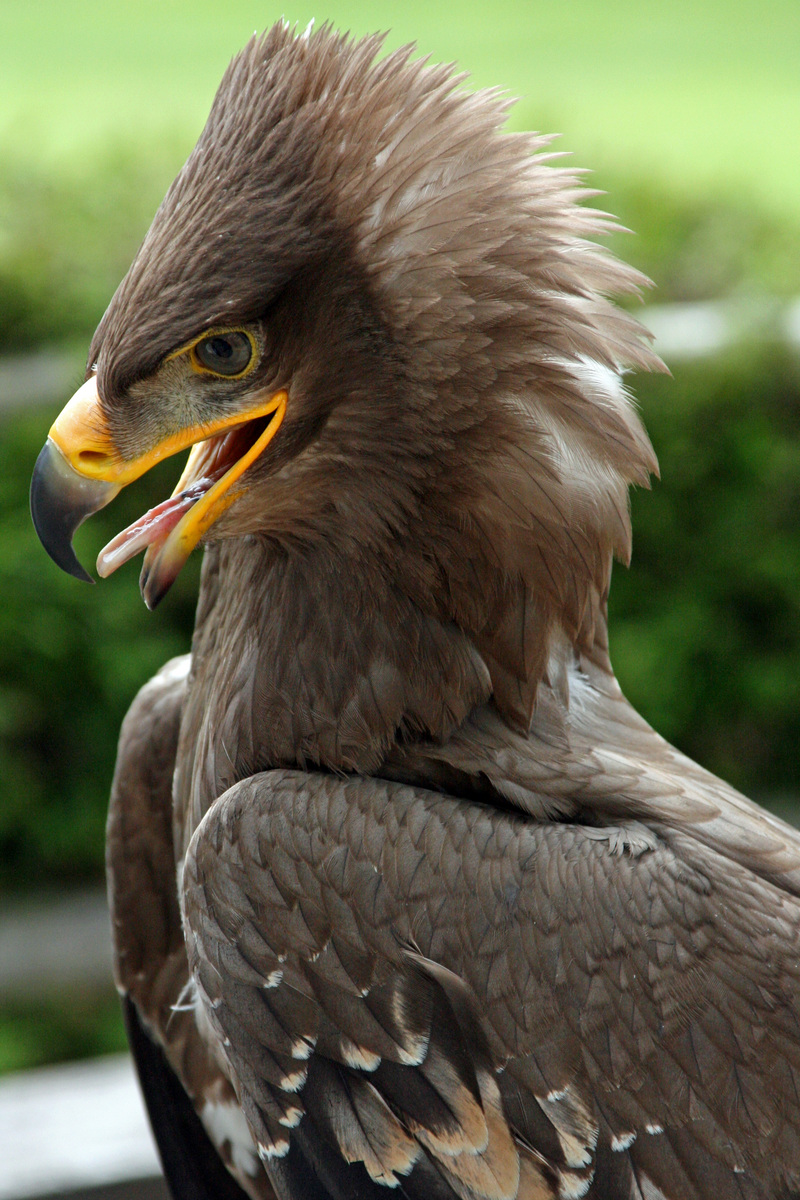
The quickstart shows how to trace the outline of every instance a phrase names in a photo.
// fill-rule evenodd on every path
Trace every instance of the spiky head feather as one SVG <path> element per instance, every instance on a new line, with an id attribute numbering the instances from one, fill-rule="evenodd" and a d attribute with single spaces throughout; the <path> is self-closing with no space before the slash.
<path id="1" fill-rule="evenodd" d="M 264 532 L 273 537 L 336 538 L 331 508 L 353 544 L 367 546 L 419 604 L 466 629 L 488 661 L 495 687 L 522 720 L 544 671 L 554 631 L 590 645 L 605 599 L 612 556 L 629 557 L 628 484 L 645 483 L 656 465 L 651 447 L 619 378 L 625 368 L 657 366 L 638 324 L 606 297 L 636 292 L 646 280 L 589 240 L 614 228 L 611 218 L 579 203 L 586 195 L 574 171 L 553 165 L 546 136 L 502 133 L 508 105 L 496 92 L 468 93 L 451 67 L 431 67 L 406 48 L 380 59 L 381 37 L 352 40 L 326 27 L 306 37 L 279 25 L 251 41 L 229 66 L 197 145 L 164 201 L 134 263 L 98 330 L 92 352 L 107 409 L 123 411 L 136 387 L 175 345 L 220 322 L 262 320 L 271 354 L 271 383 L 287 387 L 300 417 L 286 441 L 293 459 L 262 463 L 272 490 L 269 518 L 258 507 L 258 488 L 220 533 Z"/>

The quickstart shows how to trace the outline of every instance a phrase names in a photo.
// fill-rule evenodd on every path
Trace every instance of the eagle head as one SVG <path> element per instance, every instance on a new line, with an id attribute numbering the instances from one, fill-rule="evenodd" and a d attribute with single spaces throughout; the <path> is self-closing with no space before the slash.
<path id="1" fill-rule="evenodd" d="M 628 368 L 658 365 L 640 326 L 607 297 L 637 291 L 646 280 L 590 240 L 614 227 L 608 216 L 585 206 L 575 172 L 553 164 L 545 136 L 503 132 L 508 103 L 493 92 L 469 93 L 451 67 L 430 66 L 406 48 L 381 58 L 381 37 L 353 40 L 325 27 L 307 36 L 280 24 L 249 42 L 227 69 L 198 143 L 171 187 L 93 339 L 85 382 L 57 419 L 36 465 L 32 487 L 33 520 L 46 549 L 63 568 L 87 579 L 70 545 L 76 525 L 163 458 L 191 448 L 174 495 L 120 534 L 99 554 L 98 573 L 106 575 L 143 548 L 142 593 L 149 607 L 159 602 L 197 542 L 251 535 L 295 553 L 322 547 L 343 572 L 395 578 L 414 599 L 488 643 L 501 641 L 506 611 L 532 604 L 542 629 L 560 626 L 572 637 L 588 637 L 606 590 L 612 557 L 629 555 L 628 484 L 647 481 L 656 459 L 619 377 Z"/>

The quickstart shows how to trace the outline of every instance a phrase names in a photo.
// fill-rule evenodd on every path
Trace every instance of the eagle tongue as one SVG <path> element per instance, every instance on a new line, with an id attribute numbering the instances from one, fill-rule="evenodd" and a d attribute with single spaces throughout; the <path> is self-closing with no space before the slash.
<path id="1" fill-rule="evenodd" d="M 96 566 L 99 575 L 104 578 L 116 571 L 121 565 L 152 544 L 163 541 L 209 485 L 209 480 L 203 479 L 196 482 L 189 488 L 155 506 L 113 538 L 99 553 Z"/>

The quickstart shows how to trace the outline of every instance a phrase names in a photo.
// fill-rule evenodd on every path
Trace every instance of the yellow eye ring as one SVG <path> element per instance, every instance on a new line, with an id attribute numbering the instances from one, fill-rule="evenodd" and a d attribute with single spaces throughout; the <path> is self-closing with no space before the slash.
<path id="1" fill-rule="evenodd" d="M 197 373 L 219 378 L 238 380 L 249 374 L 258 363 L 259 349 L 255 336 L 248 330 L 240 327 L 234 328 L 215 327 L 204 331 L 191 341 L 168 355 L 165 362 L 187 353 L 192 369 Z"/>

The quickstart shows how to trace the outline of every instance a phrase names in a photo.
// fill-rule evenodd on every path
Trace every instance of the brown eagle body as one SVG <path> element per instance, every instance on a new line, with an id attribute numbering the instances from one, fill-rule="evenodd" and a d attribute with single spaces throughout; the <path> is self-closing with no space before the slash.
<path id="1" fill-rule="evenodd" d="M 628 486 L 656 469 L 652 450 L 619 379 L 624 368 L 658 366 L 636 323 L 604 297 L 636 291 L 643 279 L 586 239 L 612 227 L 604 215 L 582 206 L 574 174 L 547 163 L 546 138 L 500 133 L 506 107 L 493 94 L 466 94 L 450 70 L 412 61 L 409 50 L 376 60 L 380 39 L 353 42 L 326 29 L 302 38 L 282 26 L 249 43 L 228 70 L 198 145 L 173 186 L 94 338 L 87 382 L 53 428 L 33 485 L 34 519 L 53 555 L 74 571 L 67 540 L 75 524 L 158 458 L 198 442 L 174 497 L 100 556 L 103 572 L 147 544 L 142 591 L 155 604 L 200 536 L 207 544 L 192 655 L 168 664 L 141 692 L 124 723 L 109 820 L 108 861 L 118 976 L 146 1095 L 175 1198 L 225 1196 L 310 1200 L 765 1200 L 800 1196 L 800 836 L 666 745 L 624 701 L 607 658 L 605 605 L 613 556 L 629 555 Z"/>

